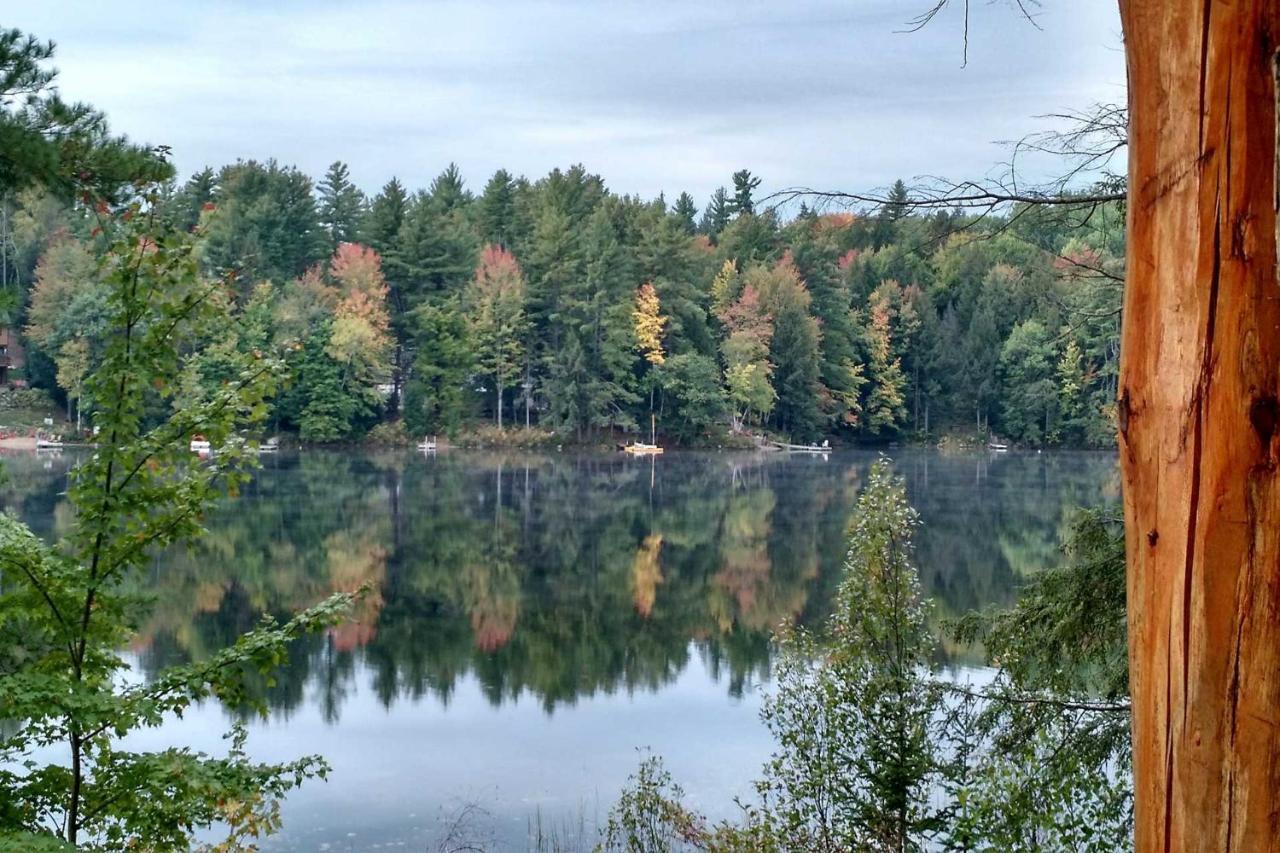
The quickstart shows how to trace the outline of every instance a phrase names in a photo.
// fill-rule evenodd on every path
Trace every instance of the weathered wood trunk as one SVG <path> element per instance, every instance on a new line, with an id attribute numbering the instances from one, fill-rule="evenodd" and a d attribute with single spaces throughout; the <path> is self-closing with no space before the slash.
<path id="1" fill-rule="evenodd" d="M 1130 189 L 1128 261 L 1118 413 L 1128 535 L 1130 658 L 1132 672 L 1138 851 L 1259 851 L 1280 849 L 1280 506 L 1277 381 L 1280 364 L 1280 285 L 1277 280 L 1275 39 L 1280 5 L 1270 0 L 1120 0 L 1126 44 L 1130 99 Z"/>

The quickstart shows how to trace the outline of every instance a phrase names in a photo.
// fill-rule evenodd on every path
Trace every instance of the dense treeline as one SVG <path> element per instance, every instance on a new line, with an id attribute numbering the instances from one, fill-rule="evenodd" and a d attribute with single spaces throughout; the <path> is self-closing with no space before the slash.
<path id="1" fill-rule="evenodd" d="M 611 194 L 601 178 L 577 166 L 531 181 L 499 171 L 474 195 L 452 165 L 422 191 L 411 192 L 394 179 L 369 199 L 354 186 L 343 163 L 335 163 L 317 185 L 295 168 L 250 161 L 202 171 L 170 189 L 162 203 L 167 218 L 204 234 L 202 260 L 207 276 L 226 277 L 251 345 L 292 342 L 296 383 L 275 407 L 276 426 L 319 441 L 357 438 L 381 420 L 402 418 L 412 433 L 453 432 L 478 419 L 539 425 L 582 440 L 647 427 L 652 411 L 664 433 L 693 442 L 734 429 L 765 427 L 799 439 L 883 440 L 953 432 L 1000 435 L 1028 444 L 1102 445 L 1111 443 L 1121 272 L 1122 217 L 1116 208 L 1099 208 L 1085 228 L 1029 207 L 986 220 L 954 213 L 915 214 L 900 183 L 890 204 L 866 214 L 816 213 L 803 206 L 789 221 L 753 198 L 759 181 L 745 170 L 733 175 L 733 192 L 717 191 L 701 216 L 688 193 L 670 203 Z M 16 275 L 30 290 L 24 301 L 31 381 L 80 401 L 80 381 L 100 350 L 103 305 L 95 274 L 94 216 L 35 190 L 14 195 L 8 210 Z"/>

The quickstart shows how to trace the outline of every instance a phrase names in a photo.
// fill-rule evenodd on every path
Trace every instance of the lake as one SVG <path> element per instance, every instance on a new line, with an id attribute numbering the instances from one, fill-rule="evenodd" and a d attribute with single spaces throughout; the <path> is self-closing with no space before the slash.
<path id="1" fill-rule="evenodd" d="M 268 457 L 252 483 L 208 518 L 209 535 L 194 547 L 158 558 L 147 580 L 157 606 L 130 653 L 142 677 L 221 648 L 266 612 L 282 616 L 335 591 L 371 581 L 374 589 L 348 624 L 297 644 L 277 684 L 261 687 L 271 713 L 250 723 L 250 752 L 267 761 L 321 752 L 334 766 L 330 781 L 308 784 L 285 803 L 285 831 L 263 847 L 270 850 L 427 849 L 468 802 L 483 806 L 473 823 L 497 847 L 521 850 L 535 821 L 564 839 L 593 832 L 646 747 L 662 755 L 694 806 L 713 816 L 731 816 L 734 795 L 746 795 L 772 745 L 756 714 L 770 675 L 770 629 L 787 619 L 815 625 L 824 618 L 839 578 L 849 514 L 875 453 L 838 450 L 827 457 L 678 451 L 648 460 L 605 454 L 383 453 L 305 451 Z M 1074 508 L 1119 500 L 1115 456 L 1109 453 L 966 453 L 902 450 L 890 454 L 923 521 L 916 543 L 922 582 L 939 622 L 974 608 L 1011 602 L 1022 578 L 1053 563 Z M 54 535 L 69 517 L 63 493 L 72 458 L 8 457 L 2 500 L 43 535 Z M 208 702 L 182 719 L 129 741 L 138 748 L 184 743 L 216 752 L 235 713 Z M 959 669 L 980 663 L 972 651 L 942 642 L 938 662 Z"/>

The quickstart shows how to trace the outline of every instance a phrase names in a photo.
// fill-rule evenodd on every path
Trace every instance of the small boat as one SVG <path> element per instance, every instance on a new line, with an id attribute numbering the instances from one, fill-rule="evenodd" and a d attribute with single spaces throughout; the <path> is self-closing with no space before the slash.
<path id="1" fill-rule="evenodd" d="M 429 438 L 425 438 L 417 444 L 417 450 L 426 453 L 432 453 L 436 452 L 438 447 L 436 437 L 433 436 Z"/>
<path id="2" fill-rule="evenodd" d="M 794 453 L 810 453 L 829 454 L 832 449 L 829 444 L 829 440 L 824 440 L 821 445 L 803 445 L 791 444 L 780 442 L 774 442 L 775 446 L 783 450 Z"/>
<path id="3" fill-rule="evenodd" d="M 623 447 L 623 451 L 632 455 L 642 456 L 647 455 L 660 455 L 664 453 L 664 448 L 652 443 L 649 444 L 634 442 Z"/>
<path id="4" fill-rule="evenodd" d="M 274 453 L 279 451 L 279 439 L 276 437 L 272 437 L 260 444 L 257 449 L 259 453 Z"/>
<path id="5" fill-rule="evenodd" d="M 988 445 L 988 449 L 995 452 L 1007 452 L 1010 447 L 1006 444 L 998 442 L 990 442 Z"/>
<path id="6" fill-rule="evenodd" d="M 642 456 L 647 456 L 660 455 L 664 453 L 664 449 L 656 444 L 656 417 L 651 413 L 651 442 L 646 444 L 641 442 L 632 442 L 622 447 L 623 452 L 633 455 Z"/>
<path id="7" fill-rule="evenodd" d="M 57 439 L 37 438 L 36 443 L 36 451 L 47 450 L 61 450 L 64 446 L 62 441 Z"/>
<path id="8" fill-rule="evenodd" d="M 202 455 L 209 455 L 212 451 L 211 443 L 202 435 L 198 434 L 192 436 L 189 447 L 190 451 Z"/>

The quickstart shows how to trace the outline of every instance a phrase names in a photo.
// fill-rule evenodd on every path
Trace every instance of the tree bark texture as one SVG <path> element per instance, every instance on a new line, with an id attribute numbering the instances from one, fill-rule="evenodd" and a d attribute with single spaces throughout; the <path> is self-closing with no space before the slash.
<path id="1" fill-rule="evenodd" d="M 1280 508 L 1277 377 L 1280 366 L 1280 293 L 1276 265 L 1276 43 L 1279 0 L 1119 0 L 1126 43 L 1130 107 L 1128 258 L 1118 410 L 1127 536 L 1130 649 L 1136 796 L 1136 842 L 1138 851 L 1280 851 Z"/>

